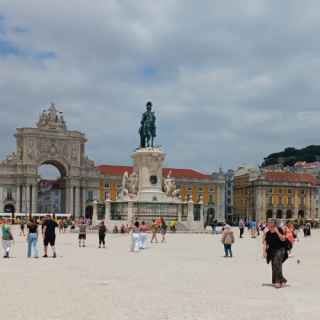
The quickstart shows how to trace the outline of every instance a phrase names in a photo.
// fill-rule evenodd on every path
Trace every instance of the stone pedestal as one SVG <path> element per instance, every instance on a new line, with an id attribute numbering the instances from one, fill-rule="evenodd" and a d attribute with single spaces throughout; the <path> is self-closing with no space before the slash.
<path id="1" fill-rule="evenodd" d="M 134 172 L 138 173 L 139 181 L 137 200 L 147 202 L 158 202 L 167 201 L 167 196 L 162 190 L 163 179 L 162 174 L 162 166 L 165 159 L 165 153 L 159 148 L 142 148 L 135 151 L 132 157 L 134 164 Z"/>

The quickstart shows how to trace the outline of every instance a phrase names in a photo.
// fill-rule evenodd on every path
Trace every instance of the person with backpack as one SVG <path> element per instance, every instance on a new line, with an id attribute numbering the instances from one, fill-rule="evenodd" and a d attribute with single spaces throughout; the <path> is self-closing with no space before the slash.
<path id="1" fill-rule="evenodd" d="M 229 225 L 225 225 L 224 228 L 224 232 L 223 230 L 221 241 L 224 246 L 225 257 L 231 257 L 233 256 L 232 251 L 232 245 L 234 242 L 235 241 L 234 234 L 230 226 Z"/>
<path id="2" fill-rule="evenodd" d="M 2 227 L 2 244 L 4 251 L 4 258 L 9 258 L 10 256 L 10 252 L 12 244 L 13 239 L 14 240 L 9 224 L 8 219 L 5 219 L 3 224 Z"/>

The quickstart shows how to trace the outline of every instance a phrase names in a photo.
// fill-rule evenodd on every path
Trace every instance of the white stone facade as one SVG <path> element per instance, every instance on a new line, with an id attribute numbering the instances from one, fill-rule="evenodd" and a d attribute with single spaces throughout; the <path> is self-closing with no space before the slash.
<path id="1" fill-rule="evenodd" d="M 0 162 L 0 212 L 9 211 L 10 207 L 17 213 L 37 213 L 38 201 L 38 184 L 39 180 L 38 169 L 42 164 L 49 164 L 54 166 L 59 170 L 64 182 L 65 202 L 64 206 L 65 212 L 77 217 L 85 214 L 87 203 L 87 192 L 91 191 L 96 195 L 99 185 L 99 175 L 95 167 L 95 163 L 87 158 L 85 154 L 85 145 L 87 141 L 84 134 L 77 131 L 71 131 L 67 129 L 66 124 L 61 114 L 52 103 L 48 111 L 43 111 L 35 128 L 20 128 L 16 129 L 16 151 L 8 156 L 6 160 Z"/>

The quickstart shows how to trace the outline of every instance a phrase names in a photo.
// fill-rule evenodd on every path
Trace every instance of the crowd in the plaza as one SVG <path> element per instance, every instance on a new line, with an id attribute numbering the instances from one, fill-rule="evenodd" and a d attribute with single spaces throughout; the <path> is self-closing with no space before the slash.
<path id="1" fill-rule="evenodd" d="M 98 247 L 106 248 L 106 235 L 108 231 L 107 227 L 102 220 L 97 227 L 93 226 L 90 219 L 81 218 L 77 220 L 67 219 L 57 219 L 53 216 L 49 214 L 41 219 L 32 218 L 28 221 L 24 220 L 16 221 L 20 227 L 20 236 L 27 238 L 27 257 L 39 258 L 39 253 L 38 244 L 40 236 L 42 236 L 43 244 L 44 258 L 48 258 L 48 247 L 51 246 L 53 259 L 57 257 L 55 245 L 56 237 L 56 227 L 62 234 L 68 231 L 78 233 L 78 243 L 80 248 L 86 246 L 87 231 L 97 231 L 98 235 Z M 149 225 L 144 222 L 135 221 L 132 225 L 126 225 L 122 224 L 119 228 L 116 224 L 113 228 L 112 233 L 119 233 L 126 234 L 131 234 L 130 249 L 133 253 L 146 248 L 146 242 L 148 238 L 148 233 L 151 233 L 151 243 L 158 243 L 158 234 L 160 234 L 162 243 L 164 242 L 168 227 L 163 217 L 160 217 L 152 221 Z M 2 234 L 2 244 L 4 251 L 4 258 L 9 258 L 11 250 L 14 244 L 14 238 L 13 231 L 11 227 L 12 221 L 5 218 L 0 221 Z M 176 220 L 172 220 L 169 227 L 172 232 L 176 232 Z"/>
<path id="2" fill-rule="evenodd" d="M 272 271 L 272 284 L 277 288 L 281 288 L 287 283 L 287 279 L 283 276 L 282 267 L 283 263 L 292 255 L 292 250 L 296 241 L 299 241 L 299 233 L 302 227 L 304 237 L 311 236 L 311 223 L 306 223 L 302 226 L 297 223 L 288 222 L 286 223 L 276 220 L 271 219 L 267 222 L 256 223 L 255 219 L 250 221 L 239 220 L 239 238 L 242 239 L 246 235 L 254 239 L 255 238 L 261 236 L 262 240 L 262 254 L 268 264 L 271 263 Z M 27 243 L 27 257 L 39 258 L 39 252 L 38 243 L 41 236 L 43 240 L 43 257 L 48 258 L 48 247 L 51 247 L 53 259 L 57 257 L 55 245 L 56 235 L 56 227 L 62 235 L 68 230 L 77 234 L 79 247 L 83 249 L 86 245 L 87 232 L 97 231 L 98 237 L 98 248 L 106 248 L 106 235 L 109 231 L 104 221 L 101 221 L 98 226 L 93 226 L 91 220 L 81 218 L 77 220 L 67 219 L 63 219 L 57 220 L 53 215 L 48 215 L 40 221 L 33 217 L 28 221 L 22 220 L 17 222 L 20 226 L 20 237 L 26 237 Z M 112 233 L 130 234 L 130 238 L 129 251 L 136 252 L 145 249 L 150 233 L 150 243 L 165 242 L 168 229 L 172 232 L 176 232 L 176 219 L 172 220 L 168 226 L 163 217 L 158 217 L 149 224 L 137 220 L 131 225 L 113 226 Z M 2 219 L 1 224 L 2 243 L 4 251 L 4 258 L 9 258 L 14 244 L 14 237 L 13 230 L 9 219 Z M 232 245 L 235 241 L 234 229 L 228 224 L 224 224 L 221 229 L 221 239 L 224 249 L 224 257 L 233 257 Z M 212 229 L 213 234 L 218 233 L 217 226 L 213 224 Z"/>

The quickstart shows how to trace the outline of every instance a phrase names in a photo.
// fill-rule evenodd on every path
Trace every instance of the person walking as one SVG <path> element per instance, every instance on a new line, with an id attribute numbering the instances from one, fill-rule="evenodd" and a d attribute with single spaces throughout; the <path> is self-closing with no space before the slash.
<path id="1" fill-rule="evenodd" d="M 139 251 L 140 239 L 140 225 L 138 221 L 136 221 L 133 226 L 133 227 L 129 228 L 131 229 L 131 240 L 130 251 L 133 252 L 137 252 Z"/>
<path id="2" fill-rule="evenodd" d="M 34 258 L 39 258 L 38 248 L 37 244 L 38 238 L 38 225 L 35 218 L 32 218 L 30 222 L 27 225 L 28 230 L 27 243 L 28 244 L 27 249 L 27 256 L 29 259 L 32 255 L 32 252 L 33 250 Z"/>
<path id="3" fill-rule="evenodd" d="M 82 218 L 80 219 L 79 228 L 79 234 L 78 238 L 79 242 L 79 247 L 85 247 L 86 236 L 87 226 L 87 225 L 84 219 Z"/>
<path id="4" fill-rule="evenodd" d="M 162 243 L 165 242 L 165 238 L 167 231 L 167 224 L 166 224 L 164 219 L 162 216 L 160 219 L 160 233 L 162 238 L 161 241 Z"/>
<path id="5" fill-rule="evenodd" d="M 59 226 L 58 225 L 57 222 L 52 219 L 51 215 L 47 215 L 46 219 L 43 222 L 43 227 L 42 231 L 44 242 L 44 253 L 43 257 L 46 258 L 48 257 L 48 247 L 49 243 L 53 252 L 53 258 L 56 258 L 55 239 L 56 240 L 55 228 Z"/>
<path id="6" fill-rule="evenodd" d="M 234 242 L 235 241 L 234 234 L 230 226 L 229 225 L 225 225 L 224 228 L 224 232 L 223 230 L 221 241 L 224 246 L 225 256 L 223 257 L 231 257 L 233 256 L 232 251 L 232 245 Z"/>
<path id="7" fill-rule="evenodd" d="M 14 240 L 9 224 L 9 220 L 7 219 L 5 219 L 3 224 L 2 227 L 2 244 L 4 251 L 4 258 L 9 258 L 10 256 L 10 252 L 12 244 L 13 239 Z"/>
<path id="8" fill-rule="evenodd" d="M 263 241 L 263 254 L 268 264 L 271 262 L 272 272 L 272 284 L 277 288 L 282 288 L 287 281 L 283 275 L 282 266 L 288 257 L 288 247 L 287 240 L 282 229 L 277 227 L 275 220 L 271 220 L 268 224 L 268 230 L 264 236 Z"/>
<path id="9" fill-rule="evenodd" d="M 147 240 L 147 234 L 148 228 L 144 221 L 143 220 L 140 226 L 140 242 L 139 249 L 144 249 L 146 248 L 145 244 Z"/>
<path id="10" fill-rule="evenodd" d="M 170 226 L 170 231 L 174 233 L 176 232 L 177 219 L 176 221 L 175 217 L 172 221 L 171 219 Z"/>
<path id="11" fill-rule="evenodd" d="M 244 233 L 245 225 L 244 221 L 241 219 L 240 218 L 239 224 L 240 238 L 242 238 Z"/>
<path id="12" fill-rule="evenodd" d="M 250 223 L 251 237 L 252 238 L 256 238 L 257 226 L 255 219 L 253 219 L 248 223 Z"/>
<path id="13" fill-rule="evenodd" d="M 102 244 L 104 249 L 105 247 L 105 240 L 107 229 L 105 225 L 104 221 L 101 221 L 100 225 L 99 223 L 98 235 L 99 233 L 99 247 L 100 249 Z"/>
<path id="14" fill-rule="evenodd" d="M 158 225 L 154 219 L 150 227 L 151 232 L 152 236 L 151 237 L 151 241 L 150 241 L 152 244 L 154 240 L 157 244 L 158 242 L 157 236 L 158 230 Z"/>
<path id="15" fill-rule="evenodd" d="M 25 221 L 22 219 L 21 218 L 20 225 L 20 236 L 25 236 L 25 231 L 24 233 L 25 227 Z"/>

